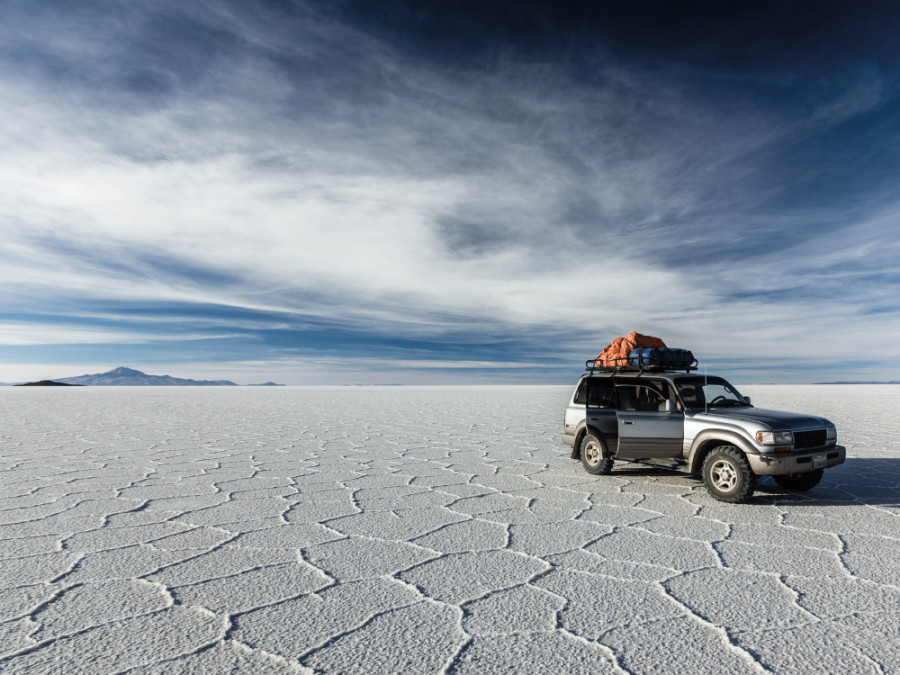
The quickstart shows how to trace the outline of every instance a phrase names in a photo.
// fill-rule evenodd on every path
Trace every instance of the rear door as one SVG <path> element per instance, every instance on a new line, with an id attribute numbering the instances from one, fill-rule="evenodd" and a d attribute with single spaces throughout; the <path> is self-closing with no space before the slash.
<path id="1" fill-rule="evenodd" d="M 655 386 L 645 383 L 625 383 L 616 385 L 618 402 L 617 421 L 619 443 L 616 455 L 623 458 L 671 458 L 680 457 L 683 449 L 684 427 L 684 414 L 679 411 L 666 412 L 666 397 Z"/>
<path id="2" fill-rule="evenodd" d="M 597 377 L 586 380 L 587 384 L 584 393 L 586 423 L 593 433 L 599 434 L 601 438 L 610 452 L 615 452 L 617 447 L 617 427 L 614 385 L 610 377 Z"/>

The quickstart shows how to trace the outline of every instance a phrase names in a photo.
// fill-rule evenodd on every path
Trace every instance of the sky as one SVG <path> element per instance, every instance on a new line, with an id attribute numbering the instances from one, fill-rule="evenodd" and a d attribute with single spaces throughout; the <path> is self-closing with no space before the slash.
<path id="1" fill-rule="evenodd" d="M 900 380 L 900 9 L 885 3 L 514 2 L 451 0 L 48 1 L 4 0 L 0 13 L 0 382 L 17 382 L 103 372 L 120 365 L 179 377 L 293 384 L 363 384 L 570 383 L 612 338 L 637 330 L 694 352 L 702 367 L 745 383 Z"/>

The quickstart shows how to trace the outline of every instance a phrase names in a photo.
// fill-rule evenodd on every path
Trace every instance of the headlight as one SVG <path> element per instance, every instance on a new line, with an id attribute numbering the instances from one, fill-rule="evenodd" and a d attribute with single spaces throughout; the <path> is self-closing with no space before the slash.
<path id="1" fill-rule="evenodd" d="M 791 431 L 760 431 L 756 433 L 756 438 L 759 443 L 763 445 L 793 445 L 793 436 Z"/>
<path id="2" fill-rule="evenodd" d="M 826 439 L 830 441 L 836 441 L 836 428 L 833 426 L 826 426 Z"/>

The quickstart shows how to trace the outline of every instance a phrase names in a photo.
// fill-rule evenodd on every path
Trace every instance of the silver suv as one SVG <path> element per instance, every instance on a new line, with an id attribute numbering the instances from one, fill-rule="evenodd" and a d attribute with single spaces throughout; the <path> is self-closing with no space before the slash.
<path id="1" fill-rule="evenodd" d="M 573 448 L 571 458 L 578 459 L 590 474 L 610 474 L 615 460 L 667 460 L 692 474 L 701 473 L 704 484 L 715 499 L 738 504 L 751 498 L 758 476 L 770 474 L 779 485 L 793 491 L 808 491 L 820 482 L 824 469 L 845 462 L 845 448 L 837 444 L 835 426 L 825 418 L 758 409 L 723 378 L 692 373 L 690 368 L 682 372 L 644 370 L 596 369 L 589 361 L 588 372 L 581 377 L 565 412 L 562 440 Z"/>

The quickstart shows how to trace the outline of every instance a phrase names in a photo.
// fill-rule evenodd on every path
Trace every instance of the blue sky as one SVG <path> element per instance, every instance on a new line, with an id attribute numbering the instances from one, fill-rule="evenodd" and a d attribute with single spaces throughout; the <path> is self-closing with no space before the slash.
<path id="1" fill-rule="evenodd" d="M 567 383 L 614 337 L 637 329 L 694 351 L 705 365 L 740 382 L 808 382 L 844 379 L 900 379 L 900 9 L 877 3 L 655 3 L 338 1 L 330 2 L 9 2 L 0 10 L 0 382 L 100 373 L 119 365 L 184 377 L 295 384 L 525 382 Z"/>

